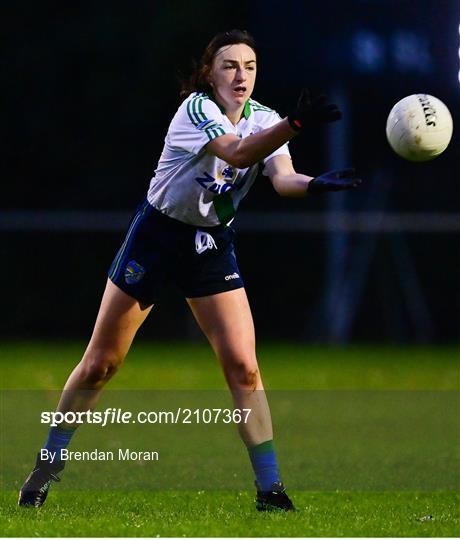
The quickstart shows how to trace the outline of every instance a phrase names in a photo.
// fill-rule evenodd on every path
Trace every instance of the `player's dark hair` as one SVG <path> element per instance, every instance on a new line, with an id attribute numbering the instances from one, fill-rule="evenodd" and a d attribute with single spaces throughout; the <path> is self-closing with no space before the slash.
<path id="1" fill-rule="evenodd" d="M 256 48 L 254 38 L 245 30 L 235 29 L 217 34 L 208 44 L 203 54 L 199 63 L 194 63 L 193 71 L 188 79 L 182 82 L 180 95 L 183 99 L 193 92 L 211 92 L 211 87 L 208 81 L 208 77 L 212 67 L 212 63 L 215 56 L 219 49 L 225 46 L 229 46 L 242 43 L 247 45 L 256 52 Z"/>

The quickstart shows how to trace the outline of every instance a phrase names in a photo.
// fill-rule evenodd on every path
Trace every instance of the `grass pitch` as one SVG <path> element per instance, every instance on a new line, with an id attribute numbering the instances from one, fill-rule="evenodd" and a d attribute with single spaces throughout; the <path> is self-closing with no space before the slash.
<path id="1" fill-rule="evenodd" d="M 1 520 L 3 535 L 8 536 L 124 536 L 128 537 L 213 536 L 274 536 L 303 537 L 392 536 L 430 537 L 453 536 L 459 531 L 458 506 L 459 500 L 453 494 L 429 493 L 361 493 L 357 492 L 339 493 L 293 492 L 298 510 L 295 514 L 258 514 L 252 507 L 253 493 L 206 492 L 116 493 L 77 493 L 63 492 L 52 496 L 40 510 L 16 508 L 16 494 L 2 495 L 2 504 L 6 507 Z M 429 514 L 433 516 L 431 520 L 424 520 Z"/>
<path id="2" fill-rule="evenodd" d="M 260 345 L 258 353 L 266 386 L 273 392 L 272 407 L 282 472 L 298 511 L 294 514 L 258 514 L 253 508 L 252 476 L 243 449 L 239 454 L 235 432 L 227 443 L 226 434 L 207 432 L 213 444 L 203 444 L 193 460 L 183 461 L 179 451 L 161 478 L 161 469 L 143 470 L 142 477 L 151 488 L 137 489 L 135 484 L 124 490 L 132 476 L 129 468 L 120 468 L 117 480 L 105 477 L 117 487 L 101 489 L 95 470 L 93 488 L 77 490 L 82 464 L 68 464 L 61 484 L 54 484 L 43 509 L 25 509 L 16 507 L 17 491 L 31 466 L 35 450 L 43 441 L 32 431 L 23 435 L 22 419 L 40 390 L 60 389 L 83 350 L 84 344 L 4 343 L 0 363 L 3 391 L 2 436 L 2 483 L 0 529 L 4 536 L 425 536 L 456 536 L 460 532 L 459 499 L 459 446 L 458 399 L 460 350 L 456 347 L 439 349 L 354 347 L 346 349 L 318 348 L 284 344 Z M 223 377 L 210 349 L 205 345 L 155 345 L 138 342 L 132 350 L 122 371 L 110 382 L 108 390 L 127 389 L 141 396 L 141 407 L 148 406 L 149 390 L 217 391 L 226 389 Z M 8 397 L 23 388 L 16 418 L 7 418 Z M 228 470 L 211 460 L 218 447 L 229 448 L 225 460 Z M 72 448 L 97 435 L 85 426 L 72 443 Z M 203 443 L 205 435 L 197 430 L 188 432 L 186 438 Z M 294 396 L 295 414 L 286 396 Z M 208 471 L 211 482 L 200 486 Z M 184 487 L 175 490 L 172 477 Z M 220 489 L 229 475 L 228 489 Z M 291 429 L 287 420 L 295 416 Z M 11 432 L 13 422 L 19 429 Z"/>

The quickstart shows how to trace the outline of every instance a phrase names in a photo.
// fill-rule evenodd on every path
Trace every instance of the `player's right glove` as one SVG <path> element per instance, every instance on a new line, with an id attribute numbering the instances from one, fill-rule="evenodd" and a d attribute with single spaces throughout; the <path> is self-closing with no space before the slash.
<path id="1" fill-rule="evenodd" d="M 327 172 L 312 179 L 308 184 L 307 193 L 310 194 L 314 194 L 328 192 L 333 192 L 355 188 L 363 182 L 360 178 L 356 178 L 355 170 L 351 168 L 349 169 L 335 170 Z"/>
<path id="2" fill-rule="evenodd" d="M 325 95 L 321 95 L 312 99 L 309 89 L 304 88 L 301 93 L 297 103 L 297 108 L 287 116 L 290 125 L 296 132 L 306 127 L 316 127 L 324 123 L 329 123 L 341 119 L 342 115 L 336 104 L 329 103 Z"/>

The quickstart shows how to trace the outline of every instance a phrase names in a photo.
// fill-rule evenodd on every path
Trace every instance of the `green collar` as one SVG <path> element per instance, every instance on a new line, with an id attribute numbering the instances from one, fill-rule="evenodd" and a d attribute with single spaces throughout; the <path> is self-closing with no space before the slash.
<path id="1" fill-rule="evenodd" d="M 247 120 L 251 114 L 251 110 L 250 101 L 249 98 L 245 103 L 242 114 L 243 114 L 244 118 Z M 217 101 L 214 96 L 212 92 L 210 92 L 206 94 L 218 107 L 222 114 L 225 114 L 225 110 Z"/>
<path id="2" fill-rule="evenodd" d="M 243 111 L 243 116 L 246 118 L 244 119 L 248 119 L 251 114 L 251 108 L 249 100 L 249 98 L 245 103 Z"/>

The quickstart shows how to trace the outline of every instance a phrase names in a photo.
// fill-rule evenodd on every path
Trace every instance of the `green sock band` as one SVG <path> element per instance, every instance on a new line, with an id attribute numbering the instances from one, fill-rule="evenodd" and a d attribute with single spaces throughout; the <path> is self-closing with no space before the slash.
<path id="1" fill-rule="evenodd" d="M 248 450 L 251 455 L 257 455 L 272 452 L 274 452 L 274 444 L 273 440 L 269 440 L 254 446 L 250 447 L 248 447 Z"/>
<path id="2" fill-rule="evenodd" d="M 248 451 L 251 462 L 256 478 L 257 489 L 261 491 L 269 491 L 273 489 L 273 483 L 280 483 L 280 480 L 273 440 L 269 440 L 257 445 L 248 448 Z"/>

